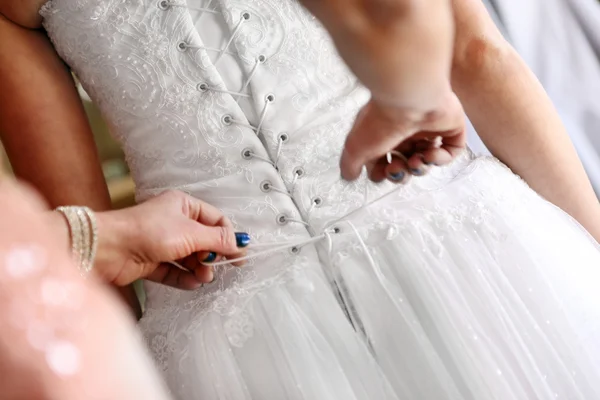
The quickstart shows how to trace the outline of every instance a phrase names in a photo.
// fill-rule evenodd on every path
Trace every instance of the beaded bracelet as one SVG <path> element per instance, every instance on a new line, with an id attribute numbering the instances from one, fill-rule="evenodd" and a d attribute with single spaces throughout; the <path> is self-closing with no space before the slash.
<path id="1" fill-rule="evenodd" d="M 69 227 L 71 243 L 71 249 L 73 257 L 78 264 L 81 272 L 85 276 L 91 272 L 96 254 L 98 241 L 98 232 L 96 219 L 93 211 L 86 207 L 66 206 L 68 207 L 59 207 L 55 210 L 62 214 L 66 220 Z"/>

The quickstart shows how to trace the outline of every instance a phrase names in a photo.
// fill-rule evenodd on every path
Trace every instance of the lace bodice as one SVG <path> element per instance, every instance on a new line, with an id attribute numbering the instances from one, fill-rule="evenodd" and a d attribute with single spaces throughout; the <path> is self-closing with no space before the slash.
<path id="1" fill-rule="evenodd" d="M 329 223 L 364 204 L 366 195 L 375 197 L 393 189 L 392 184 L 371 185 L 364 179 L 349 184 L 340 179 L 338 162 L 344 140 L 357 112 L 370 96 L 341 61 L 323 28 L 294 0 L 151 0 L 52 0 L 41 9 L 45 27 L 59 53 L 71 67 L 102 112 L 114 134 L 122 143 L 137 186 L 137 199 L 142 200 L 170 188 L 183 190 L 219 207 L 231 218 L 238 229 L 249 232 L 257 243 L 306 238 L 321 232 Z M 306 265 L 319 266 L 315 250 L 293 248 L 262 259 L 256 259 L 245 269 L 219 268 L 216 282 L 194 293 L 184 293 L 161 287 L 149 289 L 149 309 L 184 303 L 201 312 L 214 311 L 229 313 L 244 301 L 244 296 L 291 277 Z M 424 178 L 415 180 L 394 195 L 405 198 L 441 185 L 459 172 L 469 161 L 466 157 L 449 168 L 439 169 Z M 383 223 L 396 211 L 386 212 L 382 203 L 372 226 Z"/>

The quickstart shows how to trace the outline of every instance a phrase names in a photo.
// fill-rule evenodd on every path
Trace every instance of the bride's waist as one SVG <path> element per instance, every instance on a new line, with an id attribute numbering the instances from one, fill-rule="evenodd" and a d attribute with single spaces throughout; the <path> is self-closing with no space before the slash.
<path id="1" fill-rule="evenodd" d="M 270 216 L 275 217 L 281 214 L 286 214 L 290 217 L 303 219 L 335 217 L 392 192 L 394 197 L 408 200 L 424 193 L 442 188 L 467 171 L 475 159 L 471 152 L 466 152 L 449 166 L 432 168 L 426 176 L 414 178 L 405 185 L 398 185 L 388 182 L 377 184 L 371 182 L 363 175 L 357 182 L 347 182 L 341 179 L 337 161 L 332 165 L 309 163 L 305 164 L 291 160 L 280 160 L 276 169 L 271 165 L 255 165 L 252 169 L 243 164 L 229 164 L 225 161 L 216 161 L 213 165 L 220 166 L 219 173 L 205 174 L 195 168 L 150 168 L 134 173 L 137 201 L 141 202 L 168 190 L 180 190 L 215 206 L 241 222 L 249 218 L 254 224 Z M 258 220 L 252 216 L 259 216 Z"/>

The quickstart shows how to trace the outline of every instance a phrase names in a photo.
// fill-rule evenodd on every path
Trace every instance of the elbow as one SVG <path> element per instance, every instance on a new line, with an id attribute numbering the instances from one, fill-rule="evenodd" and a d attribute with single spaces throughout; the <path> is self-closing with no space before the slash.
<path id="1" fill-rule="evenodd" d="M 474 37 L 461 43 L 455 45 L 452 67 L 452 74 L 453 80 L 462 78 L 469 79 L 475 79 L 479 76 L 500 65 L 510 63 L 516 55 L 515 51 L 509 43 L 503 38 Z"/>

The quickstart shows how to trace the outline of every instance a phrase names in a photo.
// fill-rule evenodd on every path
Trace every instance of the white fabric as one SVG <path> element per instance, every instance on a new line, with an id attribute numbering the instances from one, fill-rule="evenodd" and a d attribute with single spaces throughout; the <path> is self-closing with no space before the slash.
<path id="1" fill-rule="evenodd" d="M 490 11 L 497 10 L 499 15 L 497 19 L 507 38 L 525 60 L 541 82 L 557 108 L 592 182 L 597 193 L 600 193 L 600 95 L 600 13 L 600 3 L 596 0 L 485 0 Z M 478 150 L 485 151 L 479 144 L 477 136 L 472 132 L 469 138 Z"/>
<path id="2" fill-rule="evenodd" d="M 496 160 L 465 155 L 449 167 L 436 169 L 347 218 L 336 220 L 365 204 L 365 200 L 375 199 L 397 188 L 392 184 L 371 185 L 365 178 L 351 184 L 340 180 L 338 162 L 345 135 L 368 96 L 341 62 L 321 26 L 292 0 L 190 1 L 189 6 L 208 7 L 219 12 L 200 15 L 176 3 L 135 0 L 53 0 L 42 11 L 47 30 L 61 56 L 72 67 L 124 146 L 141 201 L 169 188 L 182 189 L 221 208 L 240 231 L 248 231 L 258 244 L 310 239 L 336 227 L 326 241 L 254 259 L 245 268 L 219 267 L 214 283 L 190 293 L 148 283 L 147 311 L 140 325 L 176 399 L 279 400 L 393 399 L 469 400 L 600 399 L 598 331 L 600 324 L 600 252 L 597 244 L 571 219 L 539 197 Z M 289 193 L 269 191 L 265 183 Z"/>

